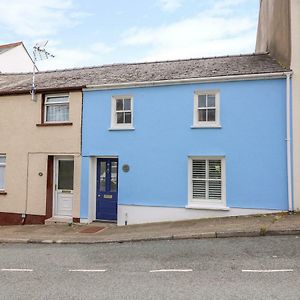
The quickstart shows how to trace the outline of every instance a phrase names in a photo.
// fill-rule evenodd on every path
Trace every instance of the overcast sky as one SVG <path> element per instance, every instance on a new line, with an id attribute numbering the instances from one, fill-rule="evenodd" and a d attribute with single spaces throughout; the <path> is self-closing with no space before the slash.
<path id="1" fill-rule="evenodd" d="M 55 69 L 96 65 L 124 62 L 135 62 L 236 54 L 254 52 L 259 4 L 259 0 L 132 0 L 0 0 L 0 44 L 18 41 L 23 41 L 29 52 L 37 41 L 49 40 L 47 49 L 54 54 L 55 58 L 38 64 L 40 69 Z"/>

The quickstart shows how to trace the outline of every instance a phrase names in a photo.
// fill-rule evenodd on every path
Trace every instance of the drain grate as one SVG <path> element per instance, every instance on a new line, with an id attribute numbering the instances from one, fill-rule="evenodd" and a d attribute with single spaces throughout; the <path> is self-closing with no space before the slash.
<path id="1" fill-rule="evenodd" d="M 103 230 L 107 227 L 105 227 L 92 226 L 90 227 L 85 228 L 82 230 L 78 232 L 80 233 L 95 233 Z"/>

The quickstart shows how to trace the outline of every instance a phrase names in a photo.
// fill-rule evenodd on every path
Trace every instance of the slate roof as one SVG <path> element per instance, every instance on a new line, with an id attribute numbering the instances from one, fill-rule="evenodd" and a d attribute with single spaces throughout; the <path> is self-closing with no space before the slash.
<path id="1" fill-rule="evenodd" d="M 90 85 L 107 85 L 123 83 L 158 81 L 182 79 L 205 78 L 221 76 L 272 73 L 281 73 L 289 70 L 282 66 L 273 58 L 267 54 L 252 54 L 248 55 L 227 56 L 206 58 L 140 63 L 116 64 L 81 68 L 39 72 L 36 75 L 36 86 L 38 91 L 42 91 L 64 89 L 80 89 Z M 0 74 L 0 94 L 28 93 L 32 83 L 32 74 L 28 73 L 21 73 L 17 74 Z"/>

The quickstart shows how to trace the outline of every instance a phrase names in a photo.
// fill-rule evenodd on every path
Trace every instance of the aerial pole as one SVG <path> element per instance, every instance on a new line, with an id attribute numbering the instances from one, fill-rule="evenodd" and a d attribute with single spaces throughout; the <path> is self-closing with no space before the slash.
<path id="1" fill-rule="evenodd" d="M 32 101 L 37 101 L 36 94 L 35 76 L 36 74 L 36 63 L 37 61 L 41 61 L 50 58 L 54 58 L 54 55 L 53 55 L 45 50 L 45 46 L 47 45 L 48 41 L 43 41 L 45 42 L 36 43 L 36 44 L 33 48 L 33 62 L 34 60 L 33 69 L 32 84 L 31 91 Z"/>

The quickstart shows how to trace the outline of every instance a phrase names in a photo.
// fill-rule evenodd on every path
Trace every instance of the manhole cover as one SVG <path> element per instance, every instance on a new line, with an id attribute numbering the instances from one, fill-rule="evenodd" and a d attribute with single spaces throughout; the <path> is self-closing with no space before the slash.
<path id="1" fill-rule="evenodd" d="M 78 232 L 80 233 L 95 233 L 101 231 L 107 227 L 100 227 L 92 226 L 90 227 L 85 228 L 82 230 Z"/>

